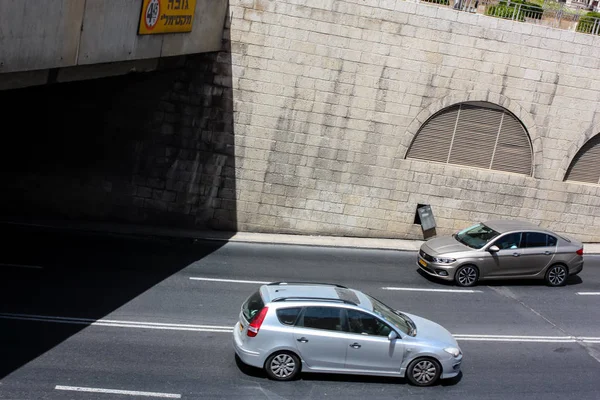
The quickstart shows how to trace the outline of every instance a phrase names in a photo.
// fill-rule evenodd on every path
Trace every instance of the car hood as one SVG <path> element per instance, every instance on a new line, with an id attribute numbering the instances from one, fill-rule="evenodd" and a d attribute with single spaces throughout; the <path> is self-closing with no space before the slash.
<path id="1" fill-rule="evenodd" d="M 427 241 L 422 245 L 423 250 L 429 254 L 438 255 L 442 254 L 455 253 L 467 251 L 472 251 L 473 249 L 461 243 L 451 236 L 442 236 L 444 237 L 434 238 Z"/>
<path id="2" fill-rule="evenodd" d="M 408 313 L 402 312 L 404 314 L 408 316 L 415 324 L 417 329 L 417 333 L 415 338 L 428 341 L 446 344 L 450 347 L 455 347 L 459 348 L 458 344 L 456 340 L 449 331 L 442 326 L 430 320 Z"/>

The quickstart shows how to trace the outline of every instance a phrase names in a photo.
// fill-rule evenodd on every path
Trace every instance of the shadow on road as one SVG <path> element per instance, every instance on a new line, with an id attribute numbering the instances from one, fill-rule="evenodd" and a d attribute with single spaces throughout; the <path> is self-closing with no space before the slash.
<path id="1" fill-rule="evenodd" d="M 220 248 L 224 242 L 193 242 L 187 239 L 179 239 L 128 237 L 86 233 L 46 231 L 30 228 L 1 226 L 0 237 L 2 248 L 0 255 L 0 339 L 2 346 L 0 361 L 0 379 L 38 357 L 88 326 L 91 322 L 102 318 L 192 263 L 199 260 Z M 79 325 L 31 320 L 32 316 L 81 318 Z"/>
<path id="2" fill-rule="evenodd" d="M 499 280 L 487 280 L 479 282 L 476 286 L 512 286 L 516 287 L 531 286 L 546 286 L 545 280 L 540 279 L 503 279 Z M 424 272 L 420 269 L 416 269 L 417 273 L 430 282 L 441 286 L 450 287 L 454 287 L 461 288 L 453 282 L 437 279 Z M 581 284 L 583 281 L 579 275 L 575 275 L 567 278 L 566 285 L 568 286 Z"/>
<path id="3" fill-rule="evenodd" d="M 409 384 L 407 379 L 395 377 L 358 375 L 342 374 L 301 373 L 299 379 L 306 381 L 340 382 L 368 383 L 391 384 Z M 236 354 L 235 358 L 235 362 L 238 368 L 244 375 L 256 378 L 268 379 L 266 374 L 263 369 L 257 368 L 244 364 Z M 452 386 L 458 384 L 461 380 L 463 375 L 461 371 L 455 378 L 440 380 L 433 386 Z"/>

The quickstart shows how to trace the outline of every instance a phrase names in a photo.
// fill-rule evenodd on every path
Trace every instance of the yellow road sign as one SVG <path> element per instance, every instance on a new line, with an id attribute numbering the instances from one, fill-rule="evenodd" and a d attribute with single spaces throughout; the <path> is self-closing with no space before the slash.
<path id="1" fill-rule="evenodd" d="M 142 35 L 182 32 L 191 32 L 192 28 L 196 4 L 196 0 L 143 0 L 138 33 Z"/>

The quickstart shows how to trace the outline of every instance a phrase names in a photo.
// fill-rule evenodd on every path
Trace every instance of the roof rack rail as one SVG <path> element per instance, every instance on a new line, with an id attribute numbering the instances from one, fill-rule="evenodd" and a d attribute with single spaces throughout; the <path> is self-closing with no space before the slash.
<path id="1" fill-rule="evenodd" d="M 297 285 L 303 284 L 301 285 L 321 285 L 334 286 L 339 288 L 348 289 L 347 287 L 342 285 L 330 283 L 319 282 L 297 281 L 278 281 L 276 282 L 272 282 L 267 285 L 269 286 L 286 285 L 290 284 Z"/>
<path id="2" fill-rule="evenodd" d="M 348 304 L 357 306 L 357 303 L 349 300 L 336 298 L 309 297 L 305 296 L 295 296 L 297 297 L 291 296 L 293 297 L 281 297 L 271 300 L 271 302 L 294 301 L 323 301 L 340 302 Z"/>

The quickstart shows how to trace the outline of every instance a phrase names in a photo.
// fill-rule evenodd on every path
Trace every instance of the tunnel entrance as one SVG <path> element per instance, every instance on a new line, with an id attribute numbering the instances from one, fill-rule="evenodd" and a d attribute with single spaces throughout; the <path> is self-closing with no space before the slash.
<path id="1" fill-rule="evenodd" d="M 0 100 L 3 124 L 3 153 L 0 159 L 0 175 L 4 189 L 0 202 L 0 215 L 5 219 L 66 218 L 70 219 L 131 222 L 186 227 L 208 227 L 220 229 L 235 229 L 235 201 L 222 201 L 220 195 L 235 192 L 233 130 L 231 98 L 225 86 L 215 86 L 214 79 L 216 53 L 184 57 L 175 67 L 147 73 L 132 73 L 122 76 L 1 91 Z"/>

